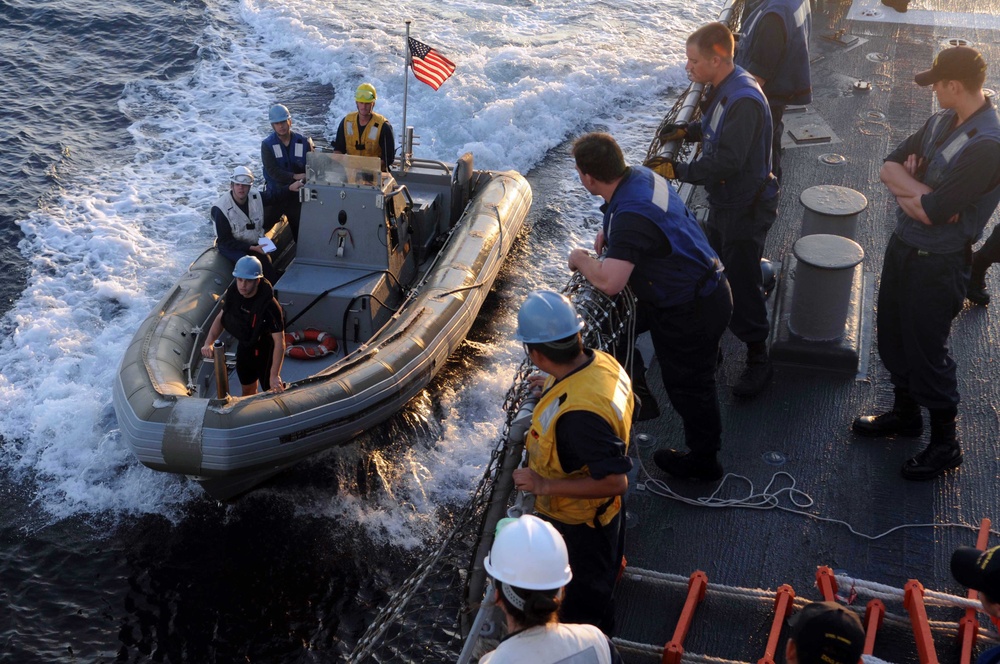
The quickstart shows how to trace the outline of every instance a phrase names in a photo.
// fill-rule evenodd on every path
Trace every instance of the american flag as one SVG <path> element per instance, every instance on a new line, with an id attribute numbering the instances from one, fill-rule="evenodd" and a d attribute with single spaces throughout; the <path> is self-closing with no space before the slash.
<path id="1" fill-rule="evenodd" d="M 414 74 L 417 79 L 437 90 L 455 71 L 455 64 L 438 53 L 435 49 L 415 39 L 409 38 L 409 48 L 412 56 L 411 63 Z"/>

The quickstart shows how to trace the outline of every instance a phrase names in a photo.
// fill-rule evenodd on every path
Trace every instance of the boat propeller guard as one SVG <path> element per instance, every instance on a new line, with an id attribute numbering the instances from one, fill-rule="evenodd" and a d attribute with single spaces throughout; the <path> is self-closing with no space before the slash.
<path id="1" fill-rule="evenodd" d="M 324 356 L 337 351 L 338 345 L 336 339 L 333 334 L 314 328 L 308 328 L 301 331 L 286 331 L 283 336 L 286 345 L 285 356 L 294 359 L 311 359 Z M 305 345 L 299 342 L 309 342 L 310 345 Z"/>

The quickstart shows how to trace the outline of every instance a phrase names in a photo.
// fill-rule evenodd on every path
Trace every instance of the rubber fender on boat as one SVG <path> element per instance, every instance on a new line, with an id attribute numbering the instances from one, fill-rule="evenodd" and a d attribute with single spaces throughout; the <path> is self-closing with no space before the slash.
<path id="1" fill-rule="evenodd" d="M 285 356 L 295 359 L 310 359 L 324 356 L 337 351 L 338 345 L 336 339 L 333 334 L 314 328 L 308 328 L 301 331 L 285 331 L 284 338 L 286 346 Z M 304 341 L 316 344 L 307 346 L 299 343 Z"/>

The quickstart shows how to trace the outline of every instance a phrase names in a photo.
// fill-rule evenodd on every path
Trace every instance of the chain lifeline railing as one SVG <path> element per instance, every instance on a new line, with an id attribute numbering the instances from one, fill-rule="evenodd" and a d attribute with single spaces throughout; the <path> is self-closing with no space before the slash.
<path id="1" fill-rule="evenodd" d="M 478 638 L 478 634 L 469 635 L 473 617 L 485 593 L 486 578 L 482 565 L 483 553 L 489 550 L 497 521 L 505 514 L 514 494 L 510 471 L 521 463 L 523 440 L 510 441 L 512 426 L 530 405 L 527 378 L 535 369 L 526 358 L 519 367 L 504 400 L 505 420 L 502 431 L 494 445 L 482 478 L 468 501 L 453 517 L 453 527 L 431 548 L 429 553 L 381 609 L 347 659 L 353 663 L 389 661 L 404 662 L 456 661 L 466 638 Z M 635 298 L 629 290 L 609 299 L 576 272 L 562 291 L 571 298 L 587 324 L 584 336 L 585 346 L 607 350 L 613 348 L 619 338 L 634 340 L 634 318 Z M 697 120 L 703 85 L 693 83 L 678 99 L 662 120 L 649 147 L 644 164 L 652 168 L 666 161 L 675 161 L 690 149 L 678 141 L 663 141 L 666 124 Z M 738 32 L 745 5 L 752 9 L 759 0 L 736 0 L 725 3 L 717 19 Z M 626 358 L 620 358 L 627 367 L 631 364 L 631 350 L 629 346 Z"/>
<path id="2" fill-rule="evenodd" d="M 346 661 L 354 663 L 391 661 L 404 662 L 455 661 L 458 657 L 475 613 L 485 591 L 486 578 L 482 570 L 482 552 L 489 550 L 497 520 L 505 515 L 514 493 L 510 472 L 520 464 L 523 451 L 523 440 L 510 440 L 512 426 L 529 399 L 528 378 L 536 369 L 526 357 L 517 369 L 513 382 L 506 394 L 503 407 L 507 415 L 501 433 L 494 444 L 482 478 L 466 504 L 452 516 L 452 528 L 445 533 L 381 609 Z M 563 291 L 573 302 L 586 323 L 584 342 L 587 347 L 609 350 L 621 339 L 633 339 L 635 299 L 629 289 L 613 298 L 604 295 L 575 272 Z"/>
<path id="3" fill-rule="evenodd" d="M 699 103 L 705 86 L 700 83 L 691 83 L 683 94 L 679 96 L 672 107 L 662 119 L 647 150 L 644 165 L 657 172 L 661 172 L 659 168 L 668 162 L 673 163 L 688 155 L 691 149 L 691 144 L 685 144 L 679 139 L 665 140 L 670 134 L 669 125 L 692 122 L 698 119 L 700 115 Z M 732 3 L 727 3 L 721 11 L 717 20 L 725 24 L 736 34 L 739 30 L 745 5 L 751 8 L 759 4 L 759 0 L 736 0 Z"/>

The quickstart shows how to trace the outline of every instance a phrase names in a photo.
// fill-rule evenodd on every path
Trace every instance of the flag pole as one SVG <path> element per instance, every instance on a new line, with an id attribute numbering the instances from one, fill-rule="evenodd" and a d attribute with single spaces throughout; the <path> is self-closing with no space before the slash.
<path id="1" fill-rule="evenodd" d="M 402 164 L 405 169 L 408 166 L 412 155 L 412 147 L 410 138 L 411 134 L 408 130 L 406 122 L 407 114 L 408 92 L 408 70 L 411 65 L 411 54 L 409 44 L 410 27 L 411 21 L 406 19 L 405 53 L 404 72 L 404 96 L 402 122 L 403 128 Z"/>

